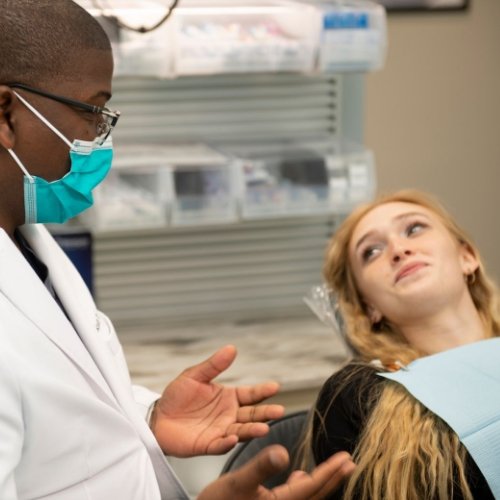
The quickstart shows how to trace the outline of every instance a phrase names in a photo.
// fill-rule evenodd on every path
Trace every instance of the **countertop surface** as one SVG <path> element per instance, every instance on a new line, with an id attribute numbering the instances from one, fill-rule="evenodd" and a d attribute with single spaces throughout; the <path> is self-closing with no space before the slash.
<path id="1" fill-rule="evenodd" d="M 348 357 L 348 352 L 338 334 L 313 317 L 246 323 L 220 323 L 162 328 L 150 326 L 122 329 L 118 331 L 125 353 L 133 381 L 160 393 L 166 384 L 184 369 L 200 362 L 224 345 L 234 344 L 239 354 L 232 366 L 218 377 L 218 381 L 230 385 L 252 384 L 269 380 L 280 382 L 282 392 L 319 387 Z"/>

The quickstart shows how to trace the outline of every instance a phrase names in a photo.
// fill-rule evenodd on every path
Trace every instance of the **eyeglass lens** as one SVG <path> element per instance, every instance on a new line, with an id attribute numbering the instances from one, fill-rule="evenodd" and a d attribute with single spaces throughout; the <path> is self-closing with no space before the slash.
<path id="1" fill-rule="evenodd" d="M 99 116 L 97 126 L 97 131 L 98 135 L 96 139 L 99 144 L 102 144 L 107 138 L 111 132 L 114 127 L 114 125 L 117 121 L 115 117 L 102 113 L 97 116 Z"/>

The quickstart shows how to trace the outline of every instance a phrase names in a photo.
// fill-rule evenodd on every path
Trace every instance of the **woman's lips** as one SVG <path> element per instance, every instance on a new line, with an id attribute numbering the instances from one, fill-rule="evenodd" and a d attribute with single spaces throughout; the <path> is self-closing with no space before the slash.
<path id="1" fill-rule="evenodd" d="M 422 262 L 416 262 L 414 263 L 408 264 L 402 267 L 398 272 L 396 276 L 395 283 L 419 270 L 420 269 L 428 265 Z"/>

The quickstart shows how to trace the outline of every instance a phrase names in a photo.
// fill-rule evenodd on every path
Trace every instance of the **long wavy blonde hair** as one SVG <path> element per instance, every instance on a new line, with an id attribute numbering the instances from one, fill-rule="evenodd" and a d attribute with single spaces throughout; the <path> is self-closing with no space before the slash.
<path id="1" fill-rule="evenodd" d="M 397 499 L 413 500 L 434 499 L 447 500 L 452 497 L 454 488 L 458 488 L 465 499 L 473 500 L 465 475 L 465 449 L 454 432 L 438 417 L 428 410 L 398 384 L 386 381 L 369 417 L 354 453 L 357 468 L 346 485 L 344 498 L 368 500 Z M 458 242 L 468 248 L 478 259 L 479 267 L 468 280 L 469 292 L 484 324 L 487 336 L 497 336 L 500 331 L 500 317 L 499 296 L 495 285 L 486 275 L 476 246 L 439 203 L 431 197 L 415 190 L 405 190 L 382 196 L 373 202 L 359 208 L 349 215 L 335 233 L 327 249 L 324 268 L 324 277 L 336 296 L 345 325 L 347 338 L 364 362 L 377 359 L 388 365 L 397 360 L 406 364 L 423 355 L 411 346 L 393 326 L 384 321 L 374 326 L 369 318 L 361 296 L 357 288 L 349 260 L 348 249 L 354 230 L 361 219 L 376 206 L 392 202 L 405 202 L 423 207 L 434 213 Z"/>

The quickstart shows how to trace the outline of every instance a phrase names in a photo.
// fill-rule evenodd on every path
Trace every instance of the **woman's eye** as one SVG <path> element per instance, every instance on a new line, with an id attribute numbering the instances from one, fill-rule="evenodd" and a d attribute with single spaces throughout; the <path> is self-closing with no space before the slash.
<path id="1" fill-rule="evenodd" d="M 364 262 L 368 262 L 374 258 L 379 254 L 381 250 L 379 246 L 369 246 L 363 250 L 361 254 L 363 263 Z"/>
<path id="2" fill-rule="evenodd" d="M 425 229 L 426 225 L 422 223 L 418 222 L 413 222 L 407 227 L 406 232 L 407 235 L 410 236 L 420 232 L 424 229 Z"/>

